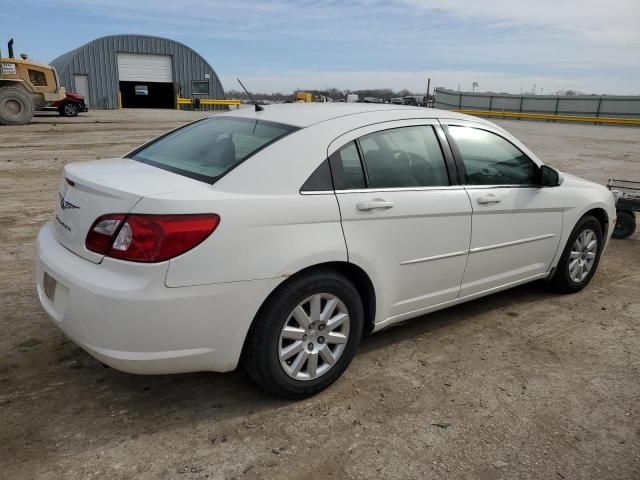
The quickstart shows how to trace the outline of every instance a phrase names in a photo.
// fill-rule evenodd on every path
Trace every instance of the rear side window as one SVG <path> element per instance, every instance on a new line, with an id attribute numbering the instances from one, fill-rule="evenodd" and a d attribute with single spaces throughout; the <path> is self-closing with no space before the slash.
<path id="1" fill-rule="evenodd" d="M 470 185 L 532 185 L 537 183 L 537 166 L 521 151 L 508 141 L 494 133 L 471 127 L 449 126 L 449 133 L 453 138 L 462 158 L 466 174 L 466 183 Z"/>
<path id="2" fill-rule="evenodd" d="M 413 126 L 391 129 L 373 133 L 360 138 L 359 142 L 361 147 L 368 179 L 368 188 L 389 188 L 429 186 L 449 186 L 449 181 L 445 161 L 440 146 L 433 128 L 429 126 Z"/>
<path id="3" fill-rule="evenodd" d="M 334 178 L 335 187 L 337 190 L 356 189 L 366 188 L 366 184 L 359 153 L 356 144 L 352 141 L 341 148 L 330 157 L 332 171 Z"/>
<path id="4" fill-rule="evenodd" d="M 196 122 L 169 134 L 134 152 L 130 155 L 132 159 L 192 178 L 209 183 L 213 183 L 230 170 L 260 150 L 296 130 L 293 126 L 266 121 L 219 116 Z"/>
<path id="5" fill-rule="evenodd" d="M 325 192 L 334 190 L 329 162 L 329 160 L 324 160 L 321 164 L 307 180 L 301 188 L 300 192 Z"/>

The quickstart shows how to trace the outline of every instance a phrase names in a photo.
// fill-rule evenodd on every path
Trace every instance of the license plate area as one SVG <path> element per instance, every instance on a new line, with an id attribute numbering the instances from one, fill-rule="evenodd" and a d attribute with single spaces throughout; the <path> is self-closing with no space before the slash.
<path id="1" fill-rule="evenodd" d="M 47 298 L 53 302 L 57 283 L 55 279 L 46 272 L 44 272 L 43 281 L 44 292 Z"/>

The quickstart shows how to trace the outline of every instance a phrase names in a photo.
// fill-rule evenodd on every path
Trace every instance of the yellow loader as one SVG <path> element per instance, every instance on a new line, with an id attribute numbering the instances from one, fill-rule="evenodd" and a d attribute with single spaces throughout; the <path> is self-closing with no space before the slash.
<path id="1" fill-rule="evenodd" d="M 65 88 L 60 86 L 56 71 L 52 66 L 33 62 L 23 53 L 20 58 L 14 58 L 13 47 L 13 38 L 8 42 L 8 58 L 3 58 L 0 53 L 0 124 L 7 125 L 20 125 L 28 123 L 34 115 L 34 111 L 44 109 L 52 105 L 65 100 Z"/>

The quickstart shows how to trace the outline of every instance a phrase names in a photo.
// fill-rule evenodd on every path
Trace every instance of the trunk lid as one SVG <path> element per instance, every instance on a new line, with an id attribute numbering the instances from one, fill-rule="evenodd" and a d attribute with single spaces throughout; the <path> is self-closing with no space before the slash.
<path id="1" fill-rule="evenodd" d="M 91 161 L 66 165 L 60 183 L 57 198 L 54 221 L 56 235 L 61 244 L 74 253 L 94 263 L 100 263 L 104 256 L 86 249 L 85 244 L 87 233 L 97 218 L 105 214 L 122 213 L 129 213 L 142 197 L 164 193 L 207 187 L 201 182 L 126 158 L 115 159 Z"/>

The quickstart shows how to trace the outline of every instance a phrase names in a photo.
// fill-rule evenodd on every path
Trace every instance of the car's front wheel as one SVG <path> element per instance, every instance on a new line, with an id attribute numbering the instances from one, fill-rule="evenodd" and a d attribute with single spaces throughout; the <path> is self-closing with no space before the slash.
<path id="1" fill-rule="evenodd" d="M 304 398 L 314 394 L 329 386 L 338 379 L 351 362 L 359 345 L 363 328 L 364 314 L 361 300 L 357 290 L 349 280 L 339 273 L 331 270 L 318 270 L 302 274 L 290 280 L 275 291 L 261 309 L 249 333 L 243 355 L 243 362 L 250 376 L 269 393 L 277 396 L 295 399 Z"/>
<path id="2" fill-rule="evenodd" d="M 565 293 L 577 292 L 587 286 L 596 271 L 604 244 L 601 224 L 595 217 L 587 215 L 582 217 L 573 230 L 569 238 L 551 281 L 552 286 L 558 291 Z"/>

